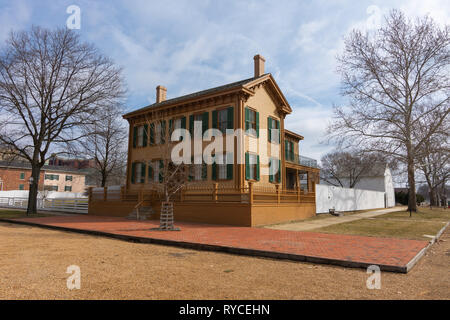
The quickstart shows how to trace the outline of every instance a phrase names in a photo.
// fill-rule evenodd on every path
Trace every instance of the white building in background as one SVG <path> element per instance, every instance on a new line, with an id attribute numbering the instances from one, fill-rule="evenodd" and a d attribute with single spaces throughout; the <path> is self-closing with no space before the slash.
<path id="1" fill-rule="evenodd" d="M 363 175 L 355 185 L 353 189 L 369 190 L 373 191 L 384 192 L 384 207 L 395 207 L 395 197 L 394 186 L 391 169 L 386 165 L 379 165 L 375 164 L 370 171 Z M 344 178 L 340 178 L 346 188 L 350 187 L 349 186 L 348 179 Z M 321 179 L 320 184 L 325 185 L 334 185 Z"/>

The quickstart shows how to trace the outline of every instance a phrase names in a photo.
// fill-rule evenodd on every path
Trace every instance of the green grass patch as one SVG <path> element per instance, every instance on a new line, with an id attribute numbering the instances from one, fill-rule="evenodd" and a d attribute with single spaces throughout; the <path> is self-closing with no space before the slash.
<path id="1" fill-rule="evenodd" d="M 446 222 L 450 220 L 450 209 L 436 208 L 431 209 L 428 207 L 419 207 L 418 212 L 412 212 L 411 218 L 409 211 L 399 211 L 388 213 L 374 218 L 379 219 L 391 219 L 412 220 L 436 221 Z"/>
<path id="2" fill-rule="evenodd" d="M 420 221 L 414 220 L 408 221 L 389 219 L 378 219 L 363 219 L 350 222 L 337 224 L 317 229 L 310 231 L 326 233 L 345 234 L 368 236 L 387 237 L 423 240 L 430 240 L 430 238 L 423 235 L 436 235 L 445 224 L 445 222 L 433 221 Z"/>
<path id="3" fill-rule="evenodd" d="M 21 210 L 7 209 L 0 209 L 0 218 L 11 219 L 29 217 L 42 217 L 51 216 L 47 214 L 41 214 L 39 213 L 32 215 L 27 216 L 25 211 Z"/>

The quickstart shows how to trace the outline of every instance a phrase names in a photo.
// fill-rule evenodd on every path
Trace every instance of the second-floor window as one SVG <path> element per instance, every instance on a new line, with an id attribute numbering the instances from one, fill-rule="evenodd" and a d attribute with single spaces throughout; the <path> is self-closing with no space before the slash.
<path id="1" fill-rule="evenodd" d="M 50 174 L 46 174 L 44 177 L 45 180 L 54 180 L 59 181 L 59 175 Z"/>
<path id="2" fill-rule="evenodd" d="M 229 129 L 234 129 L 234 108 L 232 107 L 222 109 L 213 111 L 213 127 L 218 129 L 224 134 L 226 134 L 226 130 Z"/>
<path id="3" fill-rule="evenodd" d="M 294 144 L 292 141 L 286 140 L 285 141 L 285 156 L 286 160 L 290 161 L 294 161 Z"/>
<path id="4" fill-rule="evenodd" d="M 139 147 L 145 147 L 147 144 L 148 126 L 146 123 L 145 125 L 135 126 L 133 130 L 133 146 L 134 148 Z"/>
<path id="5" fill-rule="evenodd" d="M 20 180 L 24 180 L 25 178 L 25 173 L 20 173 Z"/>
<path id="6" fill-rule="evenodd" d="M 259 112 L 256 111 L 247 107 L 245 109 L 245 130 L 247 134 L 257 135 L 255 136 L 259 137 Z"/>
<path id="7" fill-rule="evenodd" d="M 271 117 L 268 117 L 268 141 L 274 143 L 280 143 L 280 121 L 275 119 Z"/>
<path id="8" fill-rule="evenodd" d="M 205 112 L 203 113 L 193 114 L 189 116 L 189 131 L 193 140 L 194 136 L 195 123 L 201 122 L 200 126 L 202 135 L 209 129 L 209 112 Z"/>
<path id="9" fill-rule="evenodd" d="M 177 129 L 186 129 L 186 117 L 180 117 L 182 118 L 171 119 L 169 122 L 169 140 L 171 140 L 172 133 Z M 183 138 L 183 134 L 181 137 L 181 141 Z"/>
<path id="10" fill-rule="evenodd" d="M 66 175 L 65 180 L 66 181 L 72 181 L 73 179 L 74 178 L 70 175 Z"/>

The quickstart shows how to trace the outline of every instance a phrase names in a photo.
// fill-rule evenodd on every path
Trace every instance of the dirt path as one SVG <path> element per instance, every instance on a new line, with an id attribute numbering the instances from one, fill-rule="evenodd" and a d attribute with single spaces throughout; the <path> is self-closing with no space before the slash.
<path id="1" fill-rule="evenodd" d="M 450 299 L 450 232 L 448 230 L 409 274 L 381 273 L 381 290 L 370 290 L 365 287 L 368 275 L 364 270 L 240 256 L 217 253 L 196 251 L 156 245 L 140 244 L 18 225 L 0 223 L 0 299 L 7 299 L 287 299 Z M 67 277 L 66 270 L 69 265 L 78 265 L 81 269 L 81 289 L 69 291 L 66 286 Z"/>
<path id="2" fill-rule="evenodd" d="M 391 212 L 400 211 L 404 207 L 397 207 L 393 208 L 385 209 L 363 212 L 355 214 L 338 217 L 330 217 L 319 219 L 314 220 L 314 219 L 303 221 L 268 226 L 265 228 L 277 229 L 281 230 L 302 231 L 306 231 L 320 228 L 341 223 L 349 222 L 358 220 L 366 218 L 371 218 Z"/>

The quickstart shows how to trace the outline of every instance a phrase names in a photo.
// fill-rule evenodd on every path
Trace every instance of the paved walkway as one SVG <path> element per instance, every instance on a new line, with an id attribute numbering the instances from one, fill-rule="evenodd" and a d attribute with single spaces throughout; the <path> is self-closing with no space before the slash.
<path id="1" fill-rule="evenodd" d="M 301 221 L 275 225 L 267 226 L 266 228 L 282 230 L 301 231 L 307 231 L 341 223 L 349 222 L 366 218 L 370 218 L 385 214 L 390 212 L 399 211 L 403 210 L 403 207 L 396 207 L 394 208 L 384 209 L 364 212 L 356 214 L 349 215 L 337 217 L 331 216 L 324 218 L 314 219 L 306 221 Z"/>
<path id="2" fill-rule="evenodd" d="M 353 267 L 366 267 L 373 264 L 379 265 L 382 270 L 398 272 L 407 272 L 412 266 L 418 253 L 428 245 L 428 241 L 329 234 L 279 230 L 260 228 L 238 227 L 180 222 L 176 224 L 182 231 L 155 231 L 150 229 L 158 226 L 158 221 L 133 221 L 122 218 L 74 215 L 34 218 L 25 218 L 10 220 L 16 223 L 38 225 L 66 231 L 71 231 L 117 238 L 125 240 L 179 246 L 196 249 L 226 252 L 248 255 L 287 259 L 317 263 L 325 263 Z"/>

